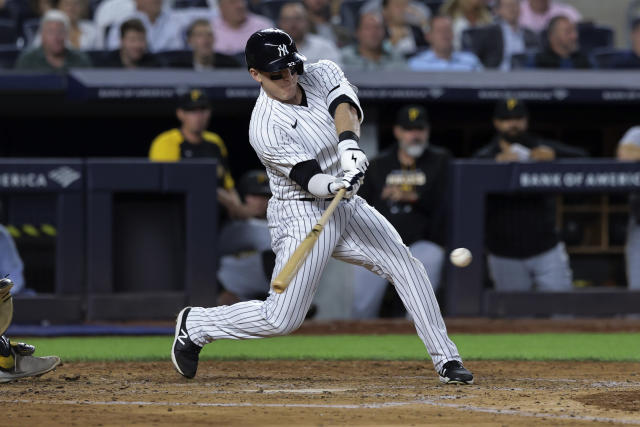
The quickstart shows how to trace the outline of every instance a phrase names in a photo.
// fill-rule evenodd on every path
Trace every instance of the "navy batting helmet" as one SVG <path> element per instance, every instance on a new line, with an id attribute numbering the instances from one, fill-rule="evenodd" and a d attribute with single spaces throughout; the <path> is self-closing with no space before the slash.
<path id="1" fill-rule="evenodd" d="M 273 72 L 288 68 L 295 67 L 296 73 L 303 74 L 303 62 L 307 59 L 298 52 L 294 40 L 285 32 L 279 29 L 273 28 L 269 28 L 254 32 L 246 43 L 245 52 L 246 63 L 249 69 L 252 68 L 266 72 Z"/>

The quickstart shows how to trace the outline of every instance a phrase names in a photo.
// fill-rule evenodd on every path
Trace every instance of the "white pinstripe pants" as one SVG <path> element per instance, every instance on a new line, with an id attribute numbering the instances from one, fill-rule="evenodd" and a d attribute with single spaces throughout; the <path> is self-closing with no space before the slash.
<path id="1" fill-rule="evenodd" d="M 272 291 L 266 301 L 247 301 L 228 306 L 208 308 L 194 307 L 188 316 L 187 327 L 191 339 L 199 346 L 220 339 L 247 339 L 289 334 L 301 325 L 312 302 L 322 272 L 330 256 L 349 263 L 361 265 L 386 278 L 395 285 L 398 293 L 414 320 L 418 334 L 424 343 L 437 371 L 449 360 L 460 360 L 457 348 L 449 338 L 434 293 L 423 265 L 413 257 L 391 224 L 361 198 L 357 197 L 342 201 L 325 227 L 313 249 L 285 292 L 280 295 Z M 276 260 L 273 278 L 277 275 L 298 245 L 317 222 L 328 205 L 329 201 L 283 201 L 272 198 L 269 204 L 268 218 Z"/>

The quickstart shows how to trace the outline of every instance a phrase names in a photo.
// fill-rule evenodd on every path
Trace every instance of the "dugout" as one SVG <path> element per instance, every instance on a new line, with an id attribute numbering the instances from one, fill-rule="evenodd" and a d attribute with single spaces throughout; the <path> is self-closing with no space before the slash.
<path id="1" fill-rule="evenodd" d="M 0 73 L 0 91 L 5 101 L 0 107 L 0 127 L 3 137 L 0 156 L 29 158 L 70 156 L 80 158 L 146 157 L 151 140 L 160 133 L 178 124 L 174 114 L 176 95 L 191 87 L 204 87 L 213 103 L 211 129 L 222 136 L 228 148 L 232 173 L 237 177 L 248 169 L 262 167 L 248 143 L 249 115 L 257 93 L 256 85 L 243 70 L 202 73 L 169 70 L 133 71 L 74 70 L 68 76 L 20 75 L 9 72 Z M 533 71 L 458 73 L 426 73 L 404 72 L 366 74 L 345 70 L 351 82 L 357 85 L 366 116 L 363 142 L 369 154 L 389 146 L 392 141 L 392 121 L 398 108 L 406 102 L 421 103 L 428 108 L 432 124 L 432 143 L 445 146 L 462 160 L 488 141 L 493 133 L 491 119 L 494 101 L 514 95 L 528 103 L 531 117 L 531 130 L 541 135 L 585 148 L 592 157 L 612 157 L 619 138 L 630 127 L 637 124 L 638 102 L 640 98 L 640 82 L 635 72 L 570 71 L 565 72 Z M 117 205 L 128 206 L 144 214 L 144 206 L 133 206 L 136 191 L 116 196 Z M 446 314 L 483 314 L 481 309 L 457 311 L 447 306 Z M 100 292 L 107 296 L 117 289 L 103 286 Z M 619 260 L 620 254 L 601 254 Z M 151 204 L 160 202 L 149 195 Z M 168 202 L 181 203 L 179 197 Z M 132 224 L 120 222 L 126 228 Z"/>

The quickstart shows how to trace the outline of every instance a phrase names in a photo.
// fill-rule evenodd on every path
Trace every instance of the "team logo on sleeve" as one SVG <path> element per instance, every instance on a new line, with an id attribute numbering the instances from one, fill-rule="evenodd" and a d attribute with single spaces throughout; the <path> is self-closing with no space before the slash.
<path id="1" fill-rule="evenodd" d="M 278 48 L 279 56 L 282 57 L 289 54 L 287 46 L 284 44 L 282 44 L 278 46 Z"/>

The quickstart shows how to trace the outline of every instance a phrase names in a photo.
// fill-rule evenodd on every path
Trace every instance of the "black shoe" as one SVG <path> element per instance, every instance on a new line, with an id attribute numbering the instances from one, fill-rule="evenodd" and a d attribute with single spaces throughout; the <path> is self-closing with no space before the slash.
<path id="1" fill-rule="evenodd" d="M 464 367 L 461 362 L 454 360 L 445 363 L 442 369 L 439 374 L 439 378 L 442 383 L 449 384 L 473 384 L 473 374 Z"/>
<path id="2" fill-rule="evenodd" d="M 177 371 L 186 378 L 193 378 L 196 374 L 200 352 L 202 348 L 191 341 L 187 333 L 186 324 L 187 317 L 192 307 L 186 307 L 178 314 L 176 324 L 175 335 L 171 353 L 172 361 Z"/>

